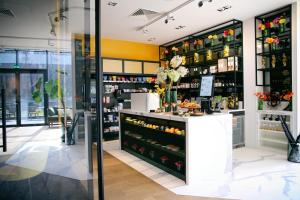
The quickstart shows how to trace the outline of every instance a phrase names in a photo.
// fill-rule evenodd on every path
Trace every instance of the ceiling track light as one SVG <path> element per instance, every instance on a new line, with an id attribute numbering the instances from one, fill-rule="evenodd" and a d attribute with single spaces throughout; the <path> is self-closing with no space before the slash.
<path id="1" fill-rule="evenodd" d="M 149 31 L 145 26 L 142 31 L 144 35 L 146 35 L 150 32 Z"/>
<path id="2" fill-rule="evenodd" d="M 217 10 L 217 11 L 222 12 L 227 10 L 233 7 L 229 5 L 227 5 L 222 7 L 218 9 Z"/>
<path id="3" fill-rule="evenodd" d="M 167 15 L 167 18 L 165 20 L 165 24 L 167 24 L 171 21 L 174 21 L 176 19 L 172 16 Z"/>
<path id="4" fill-rule="evenodd" d="M 179 30 L 185 28 L 186 26 L 178 25 L 180 26 L 174 28 L 177 30 Z"/>
<path id="5" fill-rule="evenodd" d="M 198 6 L 201 7 L 204 5 L 204 2 L 210 2 L 211 4 L 212 0 L 201 0 L 200 2 L 199 0 Z"/>
<path id="6" fill-rule="evenodd" d="M 110 1 L 106 4 L 109 6 L 115 7 L 118 3 L 116 2 Z"/>

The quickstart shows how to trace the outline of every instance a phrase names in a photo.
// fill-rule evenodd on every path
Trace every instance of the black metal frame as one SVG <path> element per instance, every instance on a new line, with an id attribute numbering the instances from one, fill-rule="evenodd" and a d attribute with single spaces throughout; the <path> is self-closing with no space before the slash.
<path id="1" fill-rule="evenodd" d="M 290 66 L 292 72 L 292 6 L 291 4 L 274 10 L 269 12 L 264 13 L 255 17 L 255 28 L 254 26 L 255 34 L 255 57 L 256 55 L 255 64 L 255 72 L 256 82 L 256 86 L 265 87 L 270 87 L 270 90 L 272 90 L 271 81 L 270 84 L 266 84 L 266 82 L 265 77 L 266 77 L 265 73 L 268 72 L 270 73 L 270 82 L 271 80 L 271 68 L 266 70 L 258 69 L 258 65 L 257 58 L 259 54 L 257 52 L 257 43 L 259 39 L 258 40 L 257 33 L 257 22 L 258 20 L 262 21 L 264 18 L 268 18 L 273 17 L 281 13 L 286 12 L 290 12 L 290 17 L 291 29 L 289 35 L 288 33 L 290 40 L 290 47 L 291 45 L 290 52 Z M 263 77 L 262 84 L 258 84 L 258 72 L 262 72 L 263 73 Z M 266 37 L 262 37 L 262 54 L 264 54 L 264 38 Z M 291 83 L 292 81 L 292 76 L 290 72 Z M 271 64 L 271 58 L 270 56 L 269 61 Z"/>
<path id="2" fill-rule="evenodd" d="M 102 122 L 103 116 L 102 109 L 103 111 L 103 97 L 102 99 L 103 89 L 102 87 L 103 83 L 103 69 L 101 59 L 101 13 L 100 15 L 101 9 L 101 1 L 99 1 L 95 0 L 95 48 L 96 70 L 96 115 L 97 131 L 98 135 L 97 140 L 97 146 L 98 176 L 98 192 L 99 198 L 100 200 L 104 200 L 105 198 L 104 190 L 103 169 L 103 155 L 102 138 L 103 132 L 102 128 L 103 126 Z"/>
<path id="3" fill-rule="evenodd" d="M 2 110 L 2 114 L 1 112 L 2 118 L 2 139 L 3 143 L 4 144 L 0 145 L 0 148 L 3 148 L 3 152 L 6 152 L 7 150 L 7 145 L 6 128 L 6 102 L 5 93 L 5 89 L 1 89 L 1 98 L 2 106 L 1 104 Z"/>
<path id="4" fill-rule="evenodd" d="M 44 89 L 44 116 L 45 121 L 44 123 L 32 124 L 22 124 L 21 121 L 21 106 L 20 87 L 20 78 L 21 74 L 42 74 L 43 76 L 43 81 L 44 79 L 43 85 L 48 79 L 48 73 L 47 69 L 0 69 L 0 73 L 4 74 L 6 73 L 13 74 L 15 75 L 16 83 L 16 124 L 14 125 L 7 125 L 7 127 L 14 127 L 33 126 L 42 126 L 47 125 L 47 119 L 48 101 L 48 97 L 45 90 L 45 86 Z"/>

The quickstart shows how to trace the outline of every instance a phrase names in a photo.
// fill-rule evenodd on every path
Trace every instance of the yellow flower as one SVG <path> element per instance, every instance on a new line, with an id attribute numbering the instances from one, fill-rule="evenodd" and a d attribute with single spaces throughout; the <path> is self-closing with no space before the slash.
<path id="1" fill-rule="evenodd" d="M 281 18 L 279 21 L 279 24 L 283 24 L 287 21 L 286 20 L 285 18 Z"/>
<path id="2" fill-rule="evenodd" d="M 213 39 L 215 40 L 219 38 L 218 37 L 217 35 L 213 35 Z"/>
<path id="3" fill-rule="evenodd" d="M 234 34 L 234 30 L 232 29 L 229 30 L 229 35 L 233 36 Z"/>
<path id="4" fill-rule="evenodd" d="M 172 51 L 176 51 L 177 53 L 178 49 L 179 48 L 174 47 L 172 47 Z"/>
<path id="5" fill-rule="evenodd" d="M 214 36 L 210 35 L 209 34 L 208 39 L 212 40 L 210 39 L 213 39 L 213 37 Z"/>

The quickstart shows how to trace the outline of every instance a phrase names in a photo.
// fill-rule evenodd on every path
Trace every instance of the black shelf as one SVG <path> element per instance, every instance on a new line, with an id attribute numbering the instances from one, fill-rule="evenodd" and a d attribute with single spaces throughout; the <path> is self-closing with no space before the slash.
<path id="1" fill-rule="evenodd" d="M 184 181 L 186 181 L 186 178 L 184 174 L 183 176 L 183 174 L 171 169 L 167 167 L 166 166 L 154 161 L 151 159 L 147 158 L 147 157 L 140 154 L 134 151 L 127 147 L 122 147 L 122 150 L 124 150 L 145 161 L 165 171 L 175 176 Z"/>
<path id="2" fill-rule="evenodd" d="M 292 36 L 292 31 L 291 4 L 282 8 L 277 9 L 273 11 L 255 17 L 255 30 L 256 34 L 255 38 L 256 46 L 256 86 L 264 87 L 265 92 L 277 93 L 282 94 L 288 91 L 292 91 Z M 264 31 L 262 31 L 257 28 L 260 23 L 272 22 L 275 18 L 283 16 L 287 20 L 283 26 L 284 31 L 278 27 L 276 28 L 268 29 L 268 33 L 266 36 Z M 273 51 L 271 45 L 265 43 L 265 39 L 268 37 L 278 37 L 280 41 L 278 46 L 280 47 Z M 283 53 L 286 57 L 286 66 L 283 66 Z M 275 61 L 275 68 L 272 67 L 272 65 Z M 288 70 L 288 73 L 282 73 L 287 70 Z M 283 83 L 289 80 L 289 83 Z M 276 79 L 276 82 L 272 81 Z"/>
<path id="3" fill-rule="evenodd" d="M 164 44 L 159 47 L 159 53 L 160 57 L 163 54 L 161 61 L 169 61 L 173 56 L 172 47 L 177 47 L 179 50 L 176 55 L 185 56 L 186 58 L 186 62 L 185 66 L 190 70 L 191 74 L 182 79 L 186 82 L 190 82 L 195 81 L 200 82 L 202 76 L 210 74 L 210 66 L 218 66 L 220 59 L 227 59 L 230 57 L 234 57 L 238 59 L 238 69 L 234 71 L 222 72 L 213 74 L 217 80 L 225 83 L 233 80 L 236 85 L 243 84 L 243 33 L 242 22 L 238 20 L 231 20 L 229 21 L 209 28 L 200 32 L 192 34 L 171 42 Z M 191 89 L 184 88 L 180 88 L 178 93 L 185 97 L 191 98 L 195 98 L 199 96 L 199 91 L 195 92 L 191 92 Z M 240 89 L 237 94 L 233 94 L 233 92 L 224 92 L 222 96 L 227 97 L 233 95 L 238 95 L 239 101 L 243 101 L 244 95 L 243 86 L 241 91 Z M 230 42 L 226 40 L 223 36 L 224 31 L 230 29 L 234 29 L 234 34 Z M 216 41 L 215 45 L 209 45 L 208 35 L 214 35 L 218 35 L 218 41 Z M 202 40 L 203 44 L 202 48 L 195 48 L 194 43 L 195 40 Z M 228 44 L 230 51 L 229 56 L 224 56 L 224 46 Z M 208 50 L 211 50 L 213 55 L 211 60 L 207 60 L 207 55 Z M 195 62 L 193 57 L 195 53 L 199 53 L 199 62 Z M 184 42 L 188 42 L 189 46 L 186 51 L 183 46 Z M 164 53 L 166 49 L 170 52 L 166 55 Z M 199 69 L 195 72 L 191 70 L 196 68 Z M 234 70 L 236 67 L 236 62 L 234 62 Z M 208 73 L 204 73 L 205 68 Z M 196 73 L 200 73 L 196 75 Z"/>
<path id="4" fill-rule="evenodd" d="M 281 54 L 286 53 L 286 55 L 290 55 L 291 51 L 291 50 L 290 48 L 286 48 L 284 49 L 276 50 L 272 50 L 268 52 L 256 53 L 256 55 L 261 56 L 269 57 L 273 55 L 278 55 L 276 56 L 281 55 L 283 55 Z"/>
<path id="5" fill-rule="evenodd" d="M 128 118 L 142 121 L 147 124 L 152 124 L 160 126 L 177 128 L 181 130 L 185 130 L 186 126 L 185 122 L 181 122 L 169 120 L 165 120 L 160 118 L 147 117 L 129 114 L 121 113 L 121 149 L 126 151 L 167 172 L 185 181 L 186 173 L 185 169 L 186 163 L 186 139 L 185 135 L 178 135 L 170 133 L 165 132 L 157 129 L 147 128 L 136 124 L 128 123 Z M 183 163 L 183 167 L 181 169 L 177 169 L 175 163 L 179 161 Z M 162 161 L 161 157 L 167 157 L 168 159 L 164 164 Z M 177 151 L 171 149 L 170 145 L 177 146 Z"/>
<path id="6" fill-rule="evenodd" d="M 106 79 L 107 80 L 103 80 L 104 84 L 104 88 L 103 91 L 105 92 L 105 87 L 112 84 L 112 87 L 115 87 L 114 92 L 106 93 L 104 95 L 110 98 L 110 103 L 103 103 L 103 107 L 108 109 L 111 108 L 114 110 L 118 110 L 118 107 L 120 103 L 123 105 L 123 109 L 131 109 L 131 104 L 130 97 L 132 93 L 141 93 L 139 92 L 124 92 L 124 89 L 133 90 L 138 90 L 141 88 L 146 88 L 148 92 L 150 89 L 154 89 L 154 82 L 140 81 L 137 79 L 142 78 L 155 78 L 155 75 L 143 74 L 133 74 L 109 73 L 105 73 Z M 119 122 L 110 122 L 106 123 L 105 120 L 108 120 L 108 115 L 113 115 L 114 117 L 118 116 L 118 112 L 103 112 L 104 119 L 103 122 L 103 131 L 111 126 L 119 126 Z M 118 134 L 112 133 L 116 137 L 112 137 L 109 132 L 109 134 L 103 134 L 103 140 L 111 140 L 118 139 Z M 128 79 L 126 81 L 122 81 L 122 78 Z M 131 81 L 130 78 L 136 79 L 135 81 Z M 113 81 L 113 76 L 116 81 Z"/>

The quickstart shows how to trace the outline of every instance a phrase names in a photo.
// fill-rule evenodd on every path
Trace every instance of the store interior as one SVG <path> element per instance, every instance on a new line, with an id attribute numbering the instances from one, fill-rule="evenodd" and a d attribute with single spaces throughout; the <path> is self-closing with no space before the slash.
<path id="1" fill-rule="evenodd" d="M 76 1 L 61 0 L 40 2 L 32 0 L 27 5 L 18 0 L 5 1 L 1 4 L 0 23 L 9 28 L 0 30 L 0 87 L 1 91 L 0 150 L 0 199 L 36 199 L 45 195 L 53 199 L 167 199 L 298 199 L 300 195 L 300 143 L 299 108 L 300 102 L 298 92 L 300 85 L 298 80 L 300 51 L 300 0 L 290 0 L 241 1 L 235 0 L 159 0 L 155 1 L 137 0 L 100 0 L 100 22 L 97 18 L 97 4 L 94 0 Z"/>

